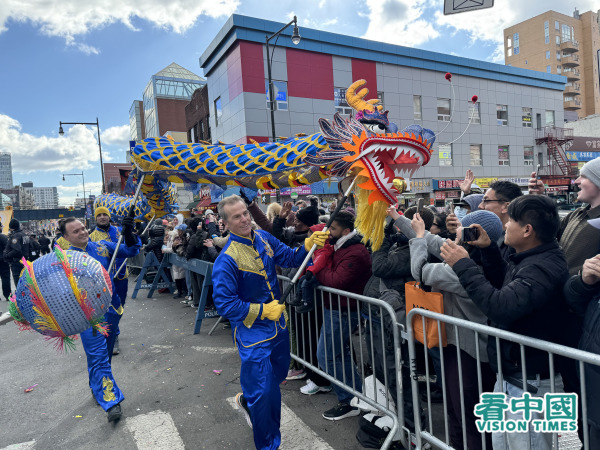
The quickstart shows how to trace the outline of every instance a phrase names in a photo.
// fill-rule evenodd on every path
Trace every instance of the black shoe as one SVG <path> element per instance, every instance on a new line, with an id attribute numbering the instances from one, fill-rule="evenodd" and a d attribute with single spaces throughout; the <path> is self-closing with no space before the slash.
<path id="1" fill-rule="evenodd" d="M 443 393 L 442 389 L 436 386 L 435 388 L 430 390 L 430 393 L 431 403 L 442 403 L 443 401 Z M 426 387 L 421 393 L 421 400 L 426 403 L 427 401 L 427 392 Z"/>
<path id="2" fill-rule="evenodd" d="M 184 296 L 180 293 L 176 293 L 178 294 L 175 294 L 173 298 L 176 299 L 184 298 L 182 297 Z"/>
<path id="3" fill-rule="evenodd" d="M 122 416 L 122 412 L 120 404 L 118 404 L 113 406 L 107 410 L 107 416 L 108 422 L 115 422 L 120 420 Z"/>
<path id="4" fill-rule="evenodd" d="M 326 411 L 322 414 L 323 418 L 333 421 L 341 420 L 348 417 L 357 416 L 360 414 L 360 410 L 356 407 L 352 407 L 349 403 L 339 403 L 335 407 L 331 409 Z"/>
<path id="5" fill-rule="evenodd" d="M 120 337 L 116 336 L 114 346 L 113 348 L 112 355 L 117 355 L 120 353 L 119 344 L 119 338 Z"/>
<path id="6" fill-rule="evenodd" d="M 243 393 L 238 393 L 235 398 L 235 401 L 237 405 L 244 414 L 247 422 L 250 427 L 252 429 L 252 425 L 250 411 L 247 405 L 246 399 L 244 398 Z"/>

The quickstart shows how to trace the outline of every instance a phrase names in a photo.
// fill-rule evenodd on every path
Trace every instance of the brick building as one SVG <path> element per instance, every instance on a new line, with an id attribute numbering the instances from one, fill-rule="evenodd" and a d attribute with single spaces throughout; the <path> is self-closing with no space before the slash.
<path id="1" fill-rule="evenodd" d="M 188 105 L 186 105 L 185 110 L 187 136 L 188 142 L 195 143 L 201 141 L 206 141 L 211 142 L 210 118 L 209 117 L 210 112 L 208 98 L 208 89 L 206 85 L 193 93 L 192 98 Z"/>

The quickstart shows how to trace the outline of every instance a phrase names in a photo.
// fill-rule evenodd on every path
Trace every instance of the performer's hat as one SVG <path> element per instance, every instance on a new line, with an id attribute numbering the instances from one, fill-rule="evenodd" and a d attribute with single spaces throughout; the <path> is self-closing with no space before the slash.
<path id="1" fill-rule="evenodd" d="M 100 206 L 95 209 L 95 216 L 93 217 L 97 218 L 99 214 L 105 214 L 109 216 L 110 219 L 111 215 L 110 212 L 106 207 Z"/>

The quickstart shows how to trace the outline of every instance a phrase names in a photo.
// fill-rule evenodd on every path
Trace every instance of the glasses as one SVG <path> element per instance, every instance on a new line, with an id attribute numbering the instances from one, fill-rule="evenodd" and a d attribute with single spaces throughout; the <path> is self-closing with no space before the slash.
<path id="1" fill-rule="evenodd" d="M 482 203 L 486 204 L 492 202 L 507 202 L 503 200 L 491 199 L 484 199 L 483 198 Z"/>

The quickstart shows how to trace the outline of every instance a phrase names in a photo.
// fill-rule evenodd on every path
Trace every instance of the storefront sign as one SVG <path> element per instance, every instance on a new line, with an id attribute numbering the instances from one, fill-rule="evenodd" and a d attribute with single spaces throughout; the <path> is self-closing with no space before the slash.
<path id="1" fill-rule="evenodd" d="M 543 179 L 544 183 L 549 186 L 567 186 L 571 184 L 571 179 L 569 178 L 559 178 L 555 179 Z"/>
<path id="2" fill-rule="evenodd" d="M 430 193 L 432 190 L 432 184 L 431 179 L 427 179 L 425 180 L 411 180 L 410 183 L 410 191 L 416 193 Z"/>
<path id="3" fill-rule="evenodd" d="M 433 190 L 455 189 L 460 189 L 460 183 L 464 180 L 434 180 L 436 179 L 432 180 L 433 184 Z"/>
<path id="4" fill-rule="evenodd" d="M 600 156 L 600 152 L 592 152 L 594 151 L 587 152 L 573 151 L 565 152 L 568 161 L 583 162 L 590 161 Z"/>
<path id="5" fill-rule="evenodd" d="M 449 191 L 445 194 L 447 194 L 447 198 L 459 198 L 459 195 L 460 197 L 459 191 Z"/>
<path id="6" fill-rule="evenodd" d="M 565 150 L 571 152 L 571 151 L 580 152 L 600 150 L 600 139 L 596 137 L 585 137 L 577 136 L 572 138 L 574 139 L 565 145 Z"/>
<path id="7" fill-rule="evenodd" d="M 284 196 L 288 196 L 292 194 L 290 193 L 295 193 L 299 195 L 308 195 L 312 194 L 312 190 L 310 186 L 297 186 L 299 187 L 285 188 L 281 188 L 280 191 L 280 195 Z"/>
<path id="8" fill-rule="evenodd" d="M 446 192 L 440 191 L 442 192 L 439 191 L 435 192 L 435 199 L 438 200 L 444 200 L 446 197 Z"/>
<path id="9" fill-rule="evenodd" d="M 546 188 L 546 192 L 551 192 L 566 191 L 568 190 L 568 186 L 558 186 L 554 187 L 550 187 Z"/>

